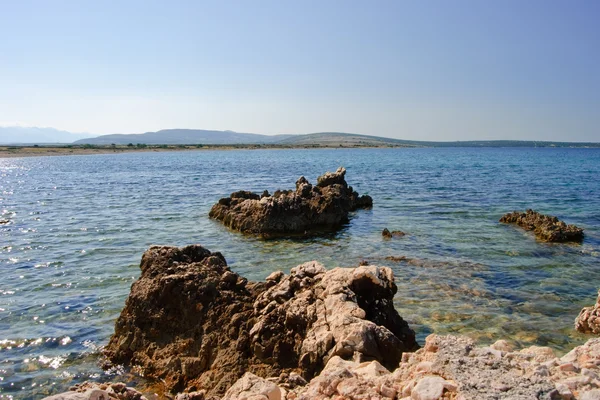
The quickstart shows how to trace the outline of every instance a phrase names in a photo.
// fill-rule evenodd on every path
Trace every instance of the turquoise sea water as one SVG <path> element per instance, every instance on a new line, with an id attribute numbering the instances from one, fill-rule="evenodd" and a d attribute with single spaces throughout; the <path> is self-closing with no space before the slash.
<path id="1" fill-rule="evenodd" d="M 302 262 L 317 259 L 328 267 L 357 265 L 362 260 L 393 268 L 399 288 L 395 305 L 422 341 L 430 333 L 462 333 L 488 343 L 504 337 L 519 345 L 548 345 L 562 352 L 584 342 L 586 337 L 573 331 L 573 321 L 582 306 L 594 304 L 600 280 L 600 149 L 449 148 L 445 149 L 374 149 L 210 151 L 0 159 L 0 220 L 9 220 L 0 229 L 0 398 L 40 398 L 86 379 L 114 379 L 98 367 L 98 349 L 107 342 L 133 281 L 139 276 L 138 264 L 143 251 L 152 244 L 184 245 L 198 242 L 212 251 L 222 251 L 233 270 L 251 279 L 262 279 L 277 268 L 286 271 Z M 359 193 L 373 196 L 374 209 L 354 212 L 350 223 L 336 234 L 314 239 L 264 241 L 232 232 L 206 217 L 213 202 L 241 188 L 257 191 L 292 188 L 300 174 L 315 182 L 317 176 L 340 166 L 347 167 L 347 180 Z M 497 222 L 504 212 L 533 208 L 585 228 L 584 243 L 563 245 L 539 243 L 530 233 Z M 407 237 L 382 240 L 381 229 L 406 231 Z M 403 257 L 400 261 L 386 260 L 388 256 Z"/>

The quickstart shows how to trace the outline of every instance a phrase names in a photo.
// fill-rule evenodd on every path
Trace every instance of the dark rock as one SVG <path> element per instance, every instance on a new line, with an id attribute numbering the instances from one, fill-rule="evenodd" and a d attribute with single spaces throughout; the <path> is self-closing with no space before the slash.
<path id="1" fill-rule="evenodd" d="M 557 217 L 544 215 L 530 209 L 528 209 L 525 213 L 517 212 L 508 213 L 501 217 L 500 222 L 515 224 L 527 230 L 533 231 L 538 239 L 547 242 L 581 242 L 583 239 L 583 230 L 574 225 L 568 225 L 558 219 Z"/>
<path id="2" fill-rule="evenodd" d="M 278 190 L 271 196 L 264 196 L 245 191 L 235 192 L 228 198 L 222 198 L 212 208 L 208 216 L 221 221 L 226 227 L 246 233 L 269 237 L 300 235 L 307 236 L 339 229 L 343 224 L 348 222 L 349 212 L 361 208 L 367 208 L 372 207 L 372 198 L 367 195 L 360 196 L 348 186 L 344 178 L 346 172 L 345 168 L 340 168 L 334 173 L 328 173 L 318 178 L 318 186 L 312 186 L 305 177 L 300 177 L 296 183 L 296 191 Z"/>
<path id="3" fill-rule="evenodd" d="M 248 371 L 263 378 L 298 373 L 307 381 L 319 373 L 330 358 L 336 356 L 366 360 L 378 360 L 390 369 L 398 365 L 403 352 L 418 349 L 414 334 L 393 307 L 393 297 L 397 290 L 391 270 L 387 267 L 365 266 L 354 269 L 337 268 L 329 271 L 315 261 L 293 268 L 289 276 L 279 272 L 270 275 L 266 283 L 251 282 L 230 271 L 223 256 L 197 245 L 181 248 L 152 246 L 142 257 L 141 276 L 133 285 L 125 306 L 115 325 L 115 332 L 104 352 L 111 363 L 135 367 L 145 378 L 163 385 L 162 389 L 173 393 L 200 390 L 207 396 L 220 396 Z"/>
<path id="4" fill-rule="evenodd" d="M 405 233 L 401 231 L 391 231 L 391 232 L 386 228 L 384 228 L 382 232 L 382 236 L 385 238 L 390 239 L 393 237 L 400 237 L 405 236 Z"/>

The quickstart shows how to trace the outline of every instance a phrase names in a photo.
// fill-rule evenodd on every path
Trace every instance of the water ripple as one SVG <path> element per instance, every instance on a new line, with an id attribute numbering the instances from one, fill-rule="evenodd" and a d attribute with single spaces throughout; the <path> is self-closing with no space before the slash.
<path id="1" fill-rule="evenodd" d="M 320 150 L 209 151 L 55 157 L 0 160 L 0 221 L 0 248 L 0 398 L 40 398 L 86 379 L 106 380 L 111 377 L 98 368 L 98 350 L 107 342 L 133 281 L 139 276 L 138 262 L 143 251 L 152 244 L 186 245 L 194 242 L 223 253 L 233 269 L 251 279 L 262 279 L 275 269 L 288 270 L 301 262 L 317 259 L 329 267 L 358 265 L 361 260 L 393 268 L 399 290 L 394 304 L 416 331 L 420 341 L 430 332 L 467 334 L 487 342 L 506 337 L 521 345 L 530 344 L 549 345 L 564 351 L 586 339 L 572 330 L 572 321 L 582 306 L 594 303 L 600 272 L 600 151 L 591 149 L 334 149 Z M 374 209 L 353 213 L 350 223 L 337 233 L 312 239 L 264 241 L 232 232 L 206 217 L 214 201 L 239 189 L 260 191 L 292 187 L 300 174 L 314 182 L 318 175 L 342 165 L 348 169 L 347 181 L 358 191 L 374 197 Z M 582 245 L 554 245 L 540 243 L 528 232 L 496 222 L 504 212 L 534 207 L 587 229 Z M 406 231 L 405 238 L 383 241 L 380 232 L 384 227 Z"/>

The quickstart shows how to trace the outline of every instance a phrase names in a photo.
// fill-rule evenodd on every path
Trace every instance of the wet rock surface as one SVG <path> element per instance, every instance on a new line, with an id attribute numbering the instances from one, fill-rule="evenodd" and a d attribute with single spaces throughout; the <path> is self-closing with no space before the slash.
<path id="1" fill-rule="evenodd" d="M 335 173 L 328 172 L 317 179 L 317 185 L 313 186 L 306 178 L 300 177 L 296 183 L 296 190 L 276 191 L 273 195 L 269 195 L 268 191 L 264 191 L 262 195 L 246 191 L 233 192 L 229 197 L 220 199 L 211 209 L 209 216 L 220 221 L 227 227 L 246 233 L 269 237 L 296 235 L 310 236 L 322 232 L 334 231 L 348 221 L 349 212 L 361 208 L 372 208 L 372 198 L 367 195 L 359 196 L 345 180 L 346 169 L 340 167 Z"/>
<path id="2" fill-rule="evenodd" d="M 538 239 L 547 242 L 579 242 L 583 240 L 583 230 L 574 225 L 568 225 L 554 216 L 546 216 L 530 209 L 523 213 L 518 211 L 508 213 L 501 217 L 500 222 L 515 224 L 527 230 L 533 231 Z"/>
<path id="3" fill-rule="evenodd" d="M 580 332 L 590 334 L 600 334 L 600 290 L 598 293 L 598 297 L 594 306 L 586 307 L 583 308 L 578 316 L 575 321 L 575 329 Z"/>
<path id="4" fill-rule="evenodd" d="M 142 393 L 131 387 L 127 387 L 125 383 L 118 382 L 116 383 L 103 383 L 85 382 L 71 387 L 69 391 L 44 398 L 44 400 L 148 400 Z"/>
<path id="5" fill-rule="evenodd" d="M 397 290 L 391 268 L 368 266 L 327 270 L 317 262 L 309 262 L 293 268 L 289 275 L 279 272 L 272 273 L 264 282 L 250 282 L 231 271 L 220 253 L 213 253 L 196 244 L 182 248 L 154 246 L 144 253 L 141 264 L 142 275 L 133 285 L 125 306 L 115 325 L 115 333 L 104 351 L 110 363 L 128 365 L 172 393 L 201 391 L 207 396 L 222 396 L 240 378 L 248 372 L 262 378 L 288 376 L 288 387 L 293 387 L 318 375 L 332 358 L 365 362 L 375 360 L 388 369 L 396 368 L 404 352 L 418 349 L 414 333 L 394 309 L 393 297 Z"/>

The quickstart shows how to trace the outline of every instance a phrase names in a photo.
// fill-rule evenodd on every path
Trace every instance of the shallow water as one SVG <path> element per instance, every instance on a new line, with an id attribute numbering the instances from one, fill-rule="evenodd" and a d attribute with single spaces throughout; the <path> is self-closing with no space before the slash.
<path id="1" fill-rule="evenodd" d="M 251 279 L 262 279 L 275 269 L 288 270 L 301 262 L 317 259 L 328 267 L 357 265 L 362 260 L 394 268 L 398 289 L 396 307 L 422 340 L 430 333 L 461 333 L 489 342 L 505 337 L 520 345 L 549 345 L 563 352 L 585 341 L 586 337 L 573 331 L 573 321 L 582 306 L 594 304 L 600 273 L 600 149 L 449 148 L 445 149 L 374 149 L 209 151 L 0 159 L 0 220 L 8 220 L 0 229 L 0 398 L 41 398 L 83 380 L 112 378 L 98 367 L 98 348 L 106 344 L 132 283 L 139 275 L 138 263 L 143 251 L 152 244 L 184 245 L 198 242 L 212 251 L 222 251 L 233 270 Z M 374 198 L 374 209 L 354 212 L 350 223 L 337 233 L 320 239 L 263 241 L 232 232 L 206 217 L 213 202 L 233 191 L 291 188 L 301 174 L 314 183 L 318 175 L 342 165 L 348 169 L 347 180 L 360 194 L 367 193 Z M 586 229 L 583 244 L 556 245 L 537 242 L 531 233 L 496 222 L 504 212 L 534 208 Z M 384 227 L 408 232 L 406 237 L 383 240 L 380 233 Z"/>

